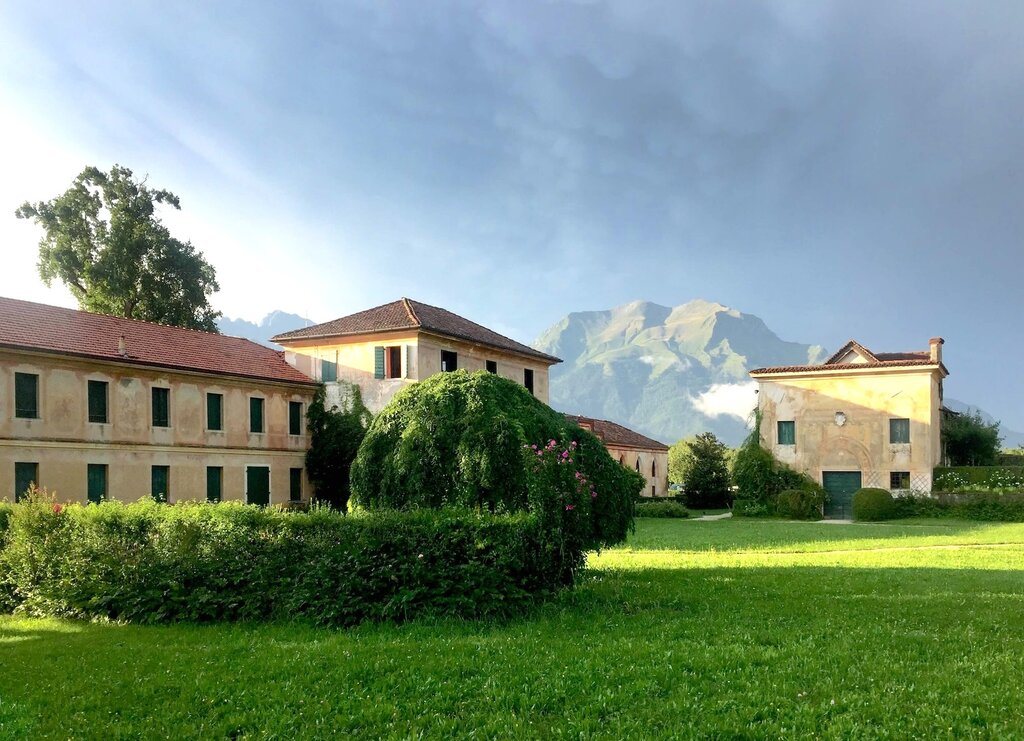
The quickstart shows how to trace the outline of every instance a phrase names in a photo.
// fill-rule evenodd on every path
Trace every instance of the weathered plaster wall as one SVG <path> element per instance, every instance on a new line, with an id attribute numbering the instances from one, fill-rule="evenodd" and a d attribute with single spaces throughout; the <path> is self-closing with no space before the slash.
<path id="1" fill-rule="evenodd" d="M 482 346 L 423 333 L 419 340 L 419 379 L 421 380 L 441 371 L 441 350 L 452 351 L 458 353 L 458 368 L 470 371 L 485 370 L 487 360 L 497 361 L 497 374 L 519 384 L 524 385 L 524 369 L 534 370 L 534 397 L 548 404 L 549 392 L 549 366 L 539 360 L 535 361 L 524 357 Z"/>
<path id="2" fill-rule="evenodd" d="M 910 471 L 912 488 L 930 489 L 932 470 L 940 462 L 940 381 L 935 371 L 858 372 L 839 375 L 812 375 L 759 379 L 759 406 L 762 416 L 761 441 L 779 460 L 805 472 L 821 483 L 823 471 L 861 471 L 863 485 L 889 488 L 889 472 Z M 910 444 L 891 444 L 889 440 L 889 421 L 893 417 L 910 419 Z M 796 445 L 779 445 L 777 437 L 777 421 L 795 421 Z M 843 412 L 846 420 L 842 427 L 836 424 L 836 412 Z"/>
<path id="3" fill-rule="evenodd" d="M 606 444 L 607 449 L 612 458 L 627 467 L 636 470 L 639 460 L 639 472 L 647 479 L 642 496 L 648 497 L 657 496 L 664 496 L 668 494 L 668 456 L 667 451 L 657 450 L 642 450 L 635 448 Z M 655 468 L 652 474 L 652 461 Z"/>
<path id="4" fill-rule="evenodd" d="M 233 480 L 243 481 L 245 465 L 266 465 L 258 460 L 271 461 L 273 502 L 288 498 L 288 467 L 303 468 L 308 443 L 304 415 L 314 389 L 290 385 L 139 367 L 52 355 L 1 351 L 0 356 L 0 499 L 14 496 L 14 462 L 38 462 L 40 484 L 59 493 L 62 500 L 86 500 L 86 465 L 108 464 L 108 495 L 118 499 L 135 499 L 149 494 L 151 465 L 171 465 L 171 498 L 206 498 L 206 466 L 224 466 L 223 498 L 242 499 L 244 487 Z M 39 375 L 39 418 L 23 419 L 14 417 L 14 372 Z M 108 382 L 108 423 L 88 422 L 88 380 Z M 152 387 L 170 388 L 170 427 L 152 426 Z M 206 393 L 223 394 L 222 431 L 206 430 Z M 249 433 L 249 398 L 264 398 L 264 434 Z M 288 404 L 291 400 L 303 403 L 303 433 L 289 435 Z"/>

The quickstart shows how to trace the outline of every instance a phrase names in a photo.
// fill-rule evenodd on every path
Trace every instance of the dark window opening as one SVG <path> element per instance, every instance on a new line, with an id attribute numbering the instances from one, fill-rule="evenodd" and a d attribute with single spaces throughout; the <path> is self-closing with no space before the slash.
<path id="1" fill-rule="evenodd" d="M 492 374 L 497 374 L 498 370 L 497 369 L 497 362 L 493 360 L 486 360 L 486 371 Z"/>
<path id="2" fill-rule="evenodd" d="M 88 464 L 87 469 L 87 495 L 89 503 L 100 503 L 107 497 L 107 489 L 108 467 L 104 464 Z"/>
<path id="3" fill-rule="evenodd" d="M 910 443 L 910 419 L 889 419 L 890 444 Z"/>
<path id="4" fill-rule="evenodd" d="M 26 373 L 15 373 L 15 416 L 19 418 L 27 418 L 31 419 L 38 418 L 38 375 Z"/>
<path id="5" fill-rule="evenodd" d="M 302 414 L 303 406 L 302 402 L 289 401 L 289 435 L 300 435 L 302 431 Z"/>
<path id="6" fill-rule="evenodd" d="M 397 379 L 402 377 L 402 349 L 400 345 L 387 348 L 388 358 L 387 377 L 391 379 Z"/>
<path id="7" fill-rule="evenodd" d="M 270 467 L 250 466 L 246 469 L 246 503 L 262 506 L 267 506 L 270 502 Z"/>
<path id="8" fill-rule="evenodd" d="M 31 490 L 34 486 L 38 486 L 38 463 L 32 462 L 15 462 L 15 502 L 21 501 Z"/>
<path id="9" fill-rule="evenodd" d="M 207 429 L 213 431 L 219 431 L 223 430 L 223 395 L 218 393 L 209 393 L 206 395 L 207 405 Z"/>
<path id="10" fill-rule="evenodd" d="M 88 380 L 88 421 L 91 423 L 108 423 L 108 383 L 104 381 Z"/>
<path id="11" fill-rule="evenodd" d="M 250 397 L 250 433 L 264 433 L 264 399 L 256 397 Z"/>
<path id="12" fill-rule="evenodd" d="M 656 461 L 652 461 L 651 468 L 651 476 L 654 477 L 657 475 L 656 472 Z"/>
<path id="13" fill-rule="evenodd" d="M 640 473 L 641 468 L 640 464 L 640 460 L 639 455 L 638 457 L 635 464 L 635 470 Z"/>
<path id="14" fill-rule="evenodd" d="M 152 390 L 152 427 L 169 427 L 169 388 L 155 387 Z"/>
<path id="15" fill-rule="evenodd" d="M 457 370 L 458 366 L 458 360 L 457 353 L 453 351 L 449 351 L 441 350 L 441 372 L 451 372 Z"/>
<path id="16" fill-rule="evenodd" d="M 897 490 L 908 490 L 911 488 L 910 483 L 910 472 L 890 472 L 890 489 Z"/>
<path id="17" fill-rule="evenodd" d="M 532 394 L 534 393 L 534 371 L 531 369 L 524 369 L 524 384 L 528 391 Z"/>
<path id="18" fill-rule="evenodd" d="M 209 466 L 207 469 L 207 484 L 206 489 L 207 501 L 213 503 L 219 502 L 222 496 L 223 474 L 223 467 Z"/>
<path id="19" fill-rule="evenodd" d="M 160 466 L 153 465 L 151 471 L 151 494 L 154 500 L 158 502 L 165 503 L 169 501 L 169 466 L 162 465 Z"/>
<path id="20" fill-rule="evenodd" d="M 300 501 L 302 497 L 302 468 L 290 468 L 290 488 L 289 495 L 290 501 Z"/>

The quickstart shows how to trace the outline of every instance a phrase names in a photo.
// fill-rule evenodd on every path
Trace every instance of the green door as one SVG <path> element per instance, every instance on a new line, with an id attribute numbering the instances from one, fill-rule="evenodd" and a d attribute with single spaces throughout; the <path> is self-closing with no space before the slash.
<path id="1" fill-rule="evenodd" d="M 103 464 L 88 464 L 87 469 L 87 493 L 88 501 L 92 503 L 100 503 L 105 499 L 107 491 L 107 465 Z"/>
<path id="2" fill-rule="evenodd" d="M 253 504 L 263 506 L 270 504 L 270 467 L 249 466 L 246 470 L 247 485 L 246 490 L 246 500 L 248 504 Z"/>
<path id="3" fill-rule="evenodd" d="M 829 501 L 825 506 L 825 517 L 836 519 L 852 519 L 852 500 L 854 492 L 861 488 L 861 471 L 845 471 L 843 472 L 822 472 L 822 483 L 829 496 Z"/>

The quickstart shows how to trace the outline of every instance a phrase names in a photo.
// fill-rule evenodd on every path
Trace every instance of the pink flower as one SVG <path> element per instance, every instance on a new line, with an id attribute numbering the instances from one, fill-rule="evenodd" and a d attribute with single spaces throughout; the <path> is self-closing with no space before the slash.
<path id="1" fill-rule="evenodd" d="M 63 509 L 62 505 L 58 503 L 54 503 L 52 508 L 54 513 L 55 513 L 59 514 Z"/>
<path id="2" fill-rule="evenodd" d="M 563 459 L 567 459 L 569 456 L 569 452 L 567 451 L 563 451 L 562 453 L 562 457 Z"/>
<path id="3" fill-rule="evenodd" d="M 592 498 L 596 498 L 597 496 L 597 492 L 594 490 L 591 491 L 591 496 Z"/>
<path id="4" fill-rule="evenodd" d="M 565 506 L 565 510 L 567 511 L 571 511 L 575 509 L 574 505 L 570 504 L 569 504 Z"/>

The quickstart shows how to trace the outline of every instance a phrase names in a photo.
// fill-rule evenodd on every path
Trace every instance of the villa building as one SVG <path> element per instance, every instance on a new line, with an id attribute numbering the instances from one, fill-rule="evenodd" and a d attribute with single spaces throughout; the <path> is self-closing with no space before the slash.
<path id="1" fill-rule="evenodd" d="M 933 468 L 940 464 L 943 379 L 949 374 L 942 361 L 943 338 L 932 338 L 929 350 L 897 353 L 875 353 L 852 340 L 821 365 L 760 368 L 749 373 L 758 383 L 758 407 L 761 417 L 761 443 L 781 461 L 811 476 L 825 487 L 831 496 L 826 515 L 849 518 L 852 493 L 862 487 L 886 488 L 896 492 L 908 490 L 931 491 Z"/>
<path id="2" fill-rule="evenodd" d="M 489 371 L 522 384 L 539 400 L 548 403 L 549 368 L 562 360 L 531 348 L 444 309 L 403 298 L 393 302 L 324 323 L 280 334 L 271 339 L 285 349 L 285 358 L 301 372 L 326 384 L 330 399 L 338 398 L 340 383 L 355 384 L 360 388 L 364 402 L 371 412 L 379 412 L 402 387 L 438 373 L 460 369 Z"/>
<path id="3" fill-rule="evenodd" d="M 668 494 L 668 446 L 638 433 L 614 422 L 575 415 L 565 414 L 566 418 L 597 436 L 604 444 L 612 458 L 623 465 L 633 468 L 645 477 L 646 483 L 642 496 L 649 497 L 663 496 Z"/>
<path id="4" fill-rule="evenodd" d="M 309 444 L 304 415 L 318 385 L 286 362 L 280 352 L 243 339 L 15 300 L 0 297 L 0 499 L 20 497 L 33 482 L 65 501 L 133 500 L 150 496 L 166 501 L 200 497 L 265 504 L 310 498 L 303 460 Z"/>

